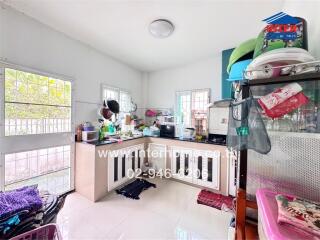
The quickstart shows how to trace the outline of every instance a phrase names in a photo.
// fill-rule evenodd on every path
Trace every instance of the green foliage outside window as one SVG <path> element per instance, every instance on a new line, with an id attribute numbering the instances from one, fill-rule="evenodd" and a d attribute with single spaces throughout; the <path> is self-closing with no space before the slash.
<path id="1" fill-rule="evenodd" d="M 5 119 L 69 119 L 71 116 L 71 84 L 70 82 L 26 72 L 21 71 L 8 68 L 5 69 Z"/>

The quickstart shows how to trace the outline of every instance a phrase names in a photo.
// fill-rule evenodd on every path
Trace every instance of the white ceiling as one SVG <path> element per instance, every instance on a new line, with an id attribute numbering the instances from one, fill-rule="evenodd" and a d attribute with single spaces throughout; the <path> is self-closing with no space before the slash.
<path id="1" fill-rule="evenodd" d="M 282 10 L 284 0 L 145 0 L 1 0 L 7 4 L 49 26 L 91 46 L 142 71 L 153 71 L 185 64 L 205 58 L 217 56 L 224 49 L 234 47 L 242 41 L 256 36 L 263 26 L 261 20 Z M 156 39 L 149 34 L 148 29 L 149 23 L 158 18 L 167 18 L 175 24 L 175 32 L 168 39 Z"/>

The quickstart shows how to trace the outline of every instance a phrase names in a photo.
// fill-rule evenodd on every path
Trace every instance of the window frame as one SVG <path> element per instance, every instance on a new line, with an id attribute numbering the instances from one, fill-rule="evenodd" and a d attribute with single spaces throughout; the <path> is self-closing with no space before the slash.
<path id="1" fill-rule="evenodd" d="M 175 109 L 176 115 L 175 120 L 176 124 L 185 124 L 185 120 L 183 121 L 181 121 L 181 113 L 179 112 L 178 103 L 179 97 L 189 95 L 190 99 L 189 109 L 190 109 L 188 118 L 191 125 L 192 114 L 191 116 L 192 96 L 192 90 L 183 90 L 181 91 L 176 91 L 175 94 Z M 184 127 L 192 127 L 188 125 Z"/>
<path id="2" fill-rule="evenodd" d="M 175 91 L 175 109 L 176 115 L 180 115 L 178 107 L 178 97 L 184 94 L 184 93 L 189 94 L 190 98 L 190 104 L 189 106 L 190 110 L 189 117 L 190 125 L 184 126 L 187 127 L 194 127 L 196 126 L 192 126 L 192 111 L 194 110 L 193 107 L 193 97 L 192 95 L 197 92 L 206 91 L 208 94 L 208 103 L 210 103 L 211 97 L 211 89 L 209 88 L 204 88 L 200 89 L 183 90 L 179 90 Z M 206 130 L 208 130 L 209 114 L 209 108 L 208 106 L 207 111 L 208 120 L 207 123 Z M 177 124 L 181 124 L 182 122 L 176 117 L 175 123 Z"/>
<path id="3" fill-rule="evenodd" d="M 102 84 L 101 90 L 102 89 L 101 93 L 101 97 L 102 101 L 106 100 L 104 96 L 104 91 L 110 90 L 116 92 L 117 92 L 118 98 L 119 99 L 115 99 L 113 100 L 119 101 L 120 95 L 120 89 L 109 85 Z"/>
<path id="4" fill-rule="evenodd" d="M 114 99 L 119 103 L 120 107 L 120 113 L 128 114 L 131 112 L 121 111 L 120 98 L 121 100 L 121 93 L 123 93 L 129 95 L 130 97 L 131 103 L 132 101 L 132 96 L 131 92 L 125 89 L 105 84 L 102 84 L 101 87 L 101 97 L 102 101 L 107 100 L 104 97 L 104 91 L 107 90 L 111 90 L 117 92 L 118 95 L 118 99 Z"/>
<path id="5" fill-rule="evenodd" d="M 75 87 L 75 78 L 64 75 L 40 70 L 3 61 L 0 61 L 0 133 L 0 191 L 5 191 L 5 155 L 9 154 L 46 148 L 57 147 L 63 145 L 70 145 L 70 191 L 75 190 L 74 175 L 75 140 L 74 138 L 75 132 Z M 5 133 L 5 68 L 9 68 L 34 74 L 40 75 L 71 82 L 71 125 L 70 131 L 66 132 L 46 133 L 41 133 L 21 135 L 12 135 L 6 136 Z"/>
<path id="6" fill-rule="evenodd" d="M 71 176 L 72 168 L 72 159 L 73 155 L 71 153 L 73 150 L 73 146 L 68 144 L 67 145 L 63 145 L 57 144 L 56 145 L 45 147 L 47 148 L 41 148 L 33 149 L 25 151 L 21 150 L 23 151 L 8 153 L 4 154 L 4 159 L 6 154 L 16 154 L 24 152 L 35 151 L 43 150 L 47 150 L 51 148 L 55 148 L 60 147 L 70 146 L 70 166 L 68 167 L 64 167 L 58 170 L 50 171 L 44 174 L 40 174 L 40 175 L 28 178 L 22 179 L 20 179 L 8 184 L 5 183 L 5 177 L 3 178 L 4 180 L 4 185 L 3 187 L 9 186 L 14 184 L 18 184 L 25 181 L 28 181 L 35 178 L 40 177 L 54 173 L 66 170 L 69 170 Z M 69 180 L 70 182 L 70 188 L 72 183 L 72 181 L 71 177 Z M 3 169 L 5 169 L 5 163 L 4 161 L 4 165 Z M 45 155 L 48 157 L 49 155 L 50 154 Z M 37 159 L 37 163 L 39 160 L 40 159 Z M 4 173 L 5 175 L 5 172 Z"/>
<path id="7" fill-rule="evenodd" d="M 74 86 L 74 78 L 68 77 L 68 76 L 51 73 L 33 69 L 28 67 L 25 67 L 9 63 L 3 62 L 0 61 L 0 83 L 1 89 L 0 93 L 2 97 L 1 96 L 0 103 L 0 137 L 6 137 L 29 136 L 34 135 L 32 136 L 40 135 L 40 136 L 56 134 L 63 134 L 74 133 L 75 135 L 75 124 L 74 119 L 75 113 Z M 70 108 L 71 112 L 71 119 L 70 117 L 71 122 L 70 131 L 57 132 L 51 133 L 38 133 L 34 134 L 16 135 L 10 135 L 6 136 L 5 133 L 5 86 L 4 88 L 5 80 L 5 74 L 4 69 L 6 68 L 10 68 L 16 70 L 34 74 L 45 76 L 57 79 L 64 81 L 69 81 L 71 84 L 71 104 Z M 49 106 L 44 104 L 43 106 Z"/>
<path id="8" fill-rule="evenodd" d="M 120 90 L 119 95 L 120 112 L 125 113 L 123 114 L 128 114 L 131 112 L 129 111 L 123 111 L 123 110 L 121 111 L 121 94 L 125 94 L 129 96 L 130 104 L 132 103 L 132 97 L 129 91 L 124 90 Z"/>

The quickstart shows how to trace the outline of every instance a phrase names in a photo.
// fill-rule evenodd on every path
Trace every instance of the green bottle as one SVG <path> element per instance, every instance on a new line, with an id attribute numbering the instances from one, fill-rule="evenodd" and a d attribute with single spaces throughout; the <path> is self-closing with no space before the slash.
<path id="1" fill-rule="evenodd" d="M 104 126 L 102 125 L 99 130 L 99 141 L 105 140 L 104 139 L 104 131 L 103 130 Z"/>

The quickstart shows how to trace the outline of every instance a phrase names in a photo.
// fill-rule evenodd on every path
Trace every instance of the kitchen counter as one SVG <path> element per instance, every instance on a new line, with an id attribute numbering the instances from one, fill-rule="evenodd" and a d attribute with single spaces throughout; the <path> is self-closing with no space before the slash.
<path id="1" fill-rule="evenodd" d="M 138 151 L 146 151 L 151 148 L 159 148 L 165 150 L 165 154 L 155 161 L 163 161 L 166 169 L 172 170 L 176 164 L 173 164 L 176 160 L 172 154 L 175 151 L 182 151 L 187 153 L 191 151 L 195 154 L 208 152 L 212 154 L 219 153 L 219 156 L 217 160 L 214 174 L 217 184 L 214 188 L 207 187 L 210 190 L 223 195 L 228 195 L 228 164 L 229 154 L 226 146 L 214 144 L 204 141 L 199 142 L 190 140 L 181 140 L 177 138 L 145 137 L 139 137 L 128 139 L 117 142 L 113 141 L 98 141 L 89 143 L 81 142 L 76 143 L 75 178 L 75 183 L 76 191 L 92 201 L 97 201 L 102 198 L 113 189 L 112 185 L 115 184 L 114 177 L 116 178 L 119 183 L 118 188 L 121 184 L 125 184 L 128 180 L 121 170 L 121 166 L 126 166 L 126 169 L 133 164 L 132 152 L 136 152 L 135 156 L 139 156 Z M 174 179 L 176 180 L 199 187 L 198 180 L 189 182 L 184 180 Z M 152 161 L 152 155 L 146 154 L 141 160 L 143 162 Z M 112 157 L 111 152 L 118 153 L 120 157 Z M 198 158 L 190 157 L 190 165 Z M 115 177 L 114 175 L 115 171 L 118 175 Z M 203 160 L 207 158 L 203 155 Z M 139 166 L 136 162 L 135 167 Z M 115 164 L 119 167 L 114 168 Z M 123 154 L 127 155 L 123 158 Z M 138 158 L 134 158 L 135 162 Z M 140 167 L 142 165 L 140 161 Z M 195 164 L 194 166 L 199 166 Z"/>
<path id="2" fill-rule="evenodd" d="M 217 145 L 226 146 L 225 144 L 221 144 L 210 142 L 207 140 L 203 140 L 199 141 L 190 139 L 181 139 L 177 137 L 175 138 L 156 137 L 144 136 L 141 136 L 137 137 L 133 137 L 131 138 L 118 140 L 118 141 L 113 139 L 111 140 L 107 140 L 99 141 L 99 140 L 91 142 L 85 143 L 87 142 L 83 142 L 81 143 L 90 144 L 96 146 L 100 146 L 112 144 L 117 144 L 115 143 L 121 144 L 122 142 L 131 141 L 136 139 L 145 138 L 149 138 L 162 139 L 180 141 L 184 142 L 197 143 L 204 144 Z"/>
<path id="3" fill-rule="evenodd" d="M 117 140 L 111 139 L 113 140 L 106 140 L 100 141 L 100 140 L 89 142 L 86 143 L 89 144 L 97 146 L 101 146 L 110 144 L 114 144 L 118 143 L 119 144 L 126 141 L 129 141 L 137 139 L 144 138 L 143 136 L 138 136 L 140 137 L 134 137 L 126 139 Z M 81 143 L 85 143 L 87 142 L 83 142 Z"/>
<path id="4" fill-rule="evenodd" d="M 173 138 L 168 138 L 158 137 L 161 138 L 169 140 L 175 140 L 184 142 L 199 143 L 204 144 L 217 145 L 226 146 L 226 144 L 223 144 L 211 142 L 207 140 L 202 140 L 198 141 L 200 140 L 190 139 L 181 139 L 177 137 Z"/>

